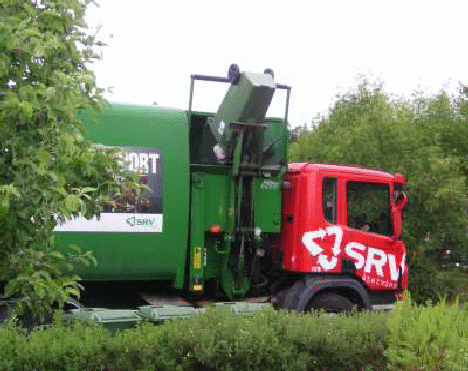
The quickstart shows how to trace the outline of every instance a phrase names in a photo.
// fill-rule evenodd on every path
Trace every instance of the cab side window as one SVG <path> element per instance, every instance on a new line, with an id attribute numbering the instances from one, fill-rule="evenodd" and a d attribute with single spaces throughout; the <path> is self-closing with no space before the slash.
<path id="1" fill-rule="evenodd" d="M 337 206 L 337 190 L 336 185 L 337 183 L 336 178 L 324 178 L 322 182 L 322 206 L 323 214 L 326 220 L 332 224 L 336 224 Z"/>
<path id="2" fill-rule="evenodd" d="M 347 182 L 347 223 L 348 227 L 359 230 L 375 233 L 386 236 L 392 236 L 393 232 L 390 220 L 390 194 L 388 184 L 364 182 Z"/>

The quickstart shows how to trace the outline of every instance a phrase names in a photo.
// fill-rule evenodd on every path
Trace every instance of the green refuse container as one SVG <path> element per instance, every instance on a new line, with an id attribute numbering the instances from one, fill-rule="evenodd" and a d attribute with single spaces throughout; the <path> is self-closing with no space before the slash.
<path id="1" fill-rule="evenodd" d="M 135 310 L 128 309 L 122 310 L 99 308 L 87 309 L 89 308 L 82 308 L 78 309 L 73 309 L 68 313 L 67 317 L 72 321 L 94 322 L 99 324 L 112 331 L 133 327 L 141 321 L 141 317 L 137 315 Z"/>
<path id="2" fill-rule="evenodd" d="M 190 306 L 170 305 L 149 305 L 138 308 L 137 314 L 143 319 L 155 323 L 160 323 L 167 320 L 182 319 L 201 313 L 202 311 L 201 309 L 197 309 Z"/>
<path id="3" fill-rule="evenodd" d="M 231 312 L 235 314 L 251 314 L 256 312 L 264 308 L 271 307 L 271 303 L 259 303 L 237 302 L 221 302 L 215 304 L 215 308 L 225 308 L 230 309 Z"/>

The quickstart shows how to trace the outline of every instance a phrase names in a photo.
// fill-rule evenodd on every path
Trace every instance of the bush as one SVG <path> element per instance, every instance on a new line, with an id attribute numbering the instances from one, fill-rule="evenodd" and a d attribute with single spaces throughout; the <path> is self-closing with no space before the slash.
<path id="1" fill-rule="evenodd" d="M 450 270 L 442 270 L 438 268 L 434 261 L 422 255 L 410 260 L 410 274 L 409 287 L 411 294 L 412 302 L 421 305 L 429 301 L 436 305 L 444 296 L 448 302 L 454 301 L 458 296 L 461 302 L 465 302 L 468 298 L 468 294 L 467 290 L 468 284 L 468 273 L 454 269 Z"/>
<path id="2" fill-rule="evenodd" d="M 76 322 L 71 324 L 59 321 L 51 328 L 35 328 L 29 332 L 10 323 L 0 328 L 0 370 L 14 371 L 19 370 L 107 370 L 257 370 L 372 371 L 395 370 L 420 371 L 441 370 L 468 370 L 468 309 L 447 306 L 443 300 L 436 307 L 418 306 L 409 299 L 403 303 L 399 303 L 393 313 L 363 312 L 350 315 L 322 315 L 318 313 L 300 314 L 266 309 L 252 315 L 235 315 L 225 310 L 213 309 L 185 320 L 169 321 L 158 327 L 145 321 L 134 328 L 118 331 L 110 331 L 99 325 Z"/>
<path id="3" fill-rule="evenodd" d="M 270 309 L 251 315 L 234 315 L 225 310 L 218 309 L 184 320 L 168 322 L 160 326 L 144 323 L 135 328 L 113 333 L 100 326 L 78 323 L 67 325 L 59 322 L 50 328 L 39 328 L 32 330 L 29 334 L 11 324 L 0 329 L 0 370 L 147 370 L 362 370 L 367 364 L 375 370 L 383 370 L 386 362 L 384 355 L 387 334 L 385 313 L 363 313 L 350 316 L 321 316 L 317 314 L 304 315 L 275 311 Z"/>
<path id="4" fill-rule="evenodd" d="M 447 306 L 443 298 L 436 307 L 428 306 L 419 306 L 414 304 L 409 297 L 405 302 L 399 303 L 390 317 L 389 322 L 388 355 L 390 370 L 409 370 L 413 371 L 444 370 L 468 370 L 468 310 L 458 308 L 458 301 L 451 307 Z"/>
<path id="5" fill-rule="evenodd" d="M 438 303 L 444 294 L 453 297 L 453 291 L 449 281 L 441 279 L 439 275 L 439 271 L 435 265 L 434 262 L 427 258 L 422 254 L 413 259 L 410 259 L 410 269 L 409 288 L 411 292 L 413 302 L 419 304 L 424 304 L 429 301 L 433 303 Z"/>
<path id="6" fill-rule="evenodd" d="M 361 370 L 364 365 L 372 365 L 383 369 L 386 362 L 383 354 L 386 342 L 386 315 L 381 313 L 363 313 L 352 316 L 335 316 L 303 315 L 284 312 L 278 312 L 268 309 L 254 315 L 241 316 L 218 310 L 210 310 L 207 314 L 194 317 L 187 320 L 168 323 L 158 329 L 144 325 L 139 328 L 121 333 L 117 340 L 121 349 L 117 364 L 124 369 L 149 369 L 156 364 L 162 369 L 175 369 L 178 365 L 184 369 L 228 370 Z"/>

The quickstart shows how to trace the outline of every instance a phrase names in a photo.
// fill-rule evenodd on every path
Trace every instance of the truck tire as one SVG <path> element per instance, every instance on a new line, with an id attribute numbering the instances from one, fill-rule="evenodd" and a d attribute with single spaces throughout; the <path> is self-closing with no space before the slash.
<path id="1" fill-rule="evenodd" d="M 324 310 L 328 313 L 334 313 L 347 312 L 351 311 L 354 307 L 353 303 L 350 300 L 343 296 L 332 292 L 325 292 L 327 293 L 319 294 L 312 298 L 307 306 L 307 310 L 320 309 Z"/>
<path id="2" fill-rule="evenodd" d="M 282 308 L 284 309 L 293 310 L 297 310 L 297 308 L 300 298 L 306 287 L 305 281 L 301 280 L 300 280 L 288 289 L 286 293 L 282 302 Z"/>
<path id="3" fill-rule="evenodd" d="M 274 296 L 273 301 L 274 304 L 276 309 L 284 309 L 284 303 L 288 290 L 281 290 Z"/>

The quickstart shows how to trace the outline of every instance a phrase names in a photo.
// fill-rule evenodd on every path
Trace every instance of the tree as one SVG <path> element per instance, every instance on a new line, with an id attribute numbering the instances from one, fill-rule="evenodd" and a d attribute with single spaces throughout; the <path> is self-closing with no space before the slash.
<path id="1" fill-rule="evenodd" d="M 404 174 L 407 180 L 406 192 L 409 196 L 410 201 L 404 211 L 403 238 L 413 257 L 413 272 L 432 272 L 426 260 L 430 256 L 435 266 L 438 251 L 449 248 L 454 252 L 465 252 L 468 241 L 466 229 L 468 204 L 467 200 L 466 161 L 468 154 L 468 128 L 462 112 L 445 93 L 429 98 L 414 97 L 412 101 L 393 100 L 379 87 L 372 88 L 365 81 L 353 92 L 340 97 L 326 116 L 313 131 L 301 136 L 300 140 L 291 146 L 290 159 L 302 161 L 311 160 L 321 162 L 336 163 L 363 166 Z M 430 285 L 429 280 L 412 273 L 412 282 Z M 433 294 L 436 290 L 418 290 Z M 422 294 L 415 299 L 425 299 Z"/>
<path id="2" fill-rule="evenodd" d="M 0 235 L 0 280 L 6 280 L 5 296 L 18 298 L 17 310 L 21 313 L 27 310 L 43 315 L 54 302 L 60 306 L 72 296 L 79 296 L 78 277 L 73 274 L 74 263 L 92 264 L 94 259 L 89 252 L 83 253 L 75 246 L 65 253 L 55 250 L 54 228 L 58 220 L 69 219 L 80 214 L 90 218 L 100 212 L 110 190 L 116 193 L 125 185 L 116 183 L 114 174 L 122 175 L 116 151 L 102 149 L 85 139 L 85 128 L 76 113 L 81 109 L 89 113 L 97 112 L 104 101 L 101 95 L 102 91 L 96 87 L 94 75 L 87 65 L 98 57 L 95 48 L 100 45 L 95 36 L 87 33 L 83 15 L 90 0 L 45 0 L 29 1 L 3 0 L 0 5 Z M 124 175 L 128 186 L 134 186 L 132 175 Z"/>
<path id="3" fill-rule="evenodd" d="M 290 155 L 293 160 L 308 160 L 313 159 L 320 162 L 330 162 L 348 164 L 358 164 L 362 166 L 375 167 L 385 164 L 388 169 L 394 161 L 394 157 L 389 155 L 394 152 L 394 146 L 398 145 L 399 138 L 396 134 L 394 128 L 394 117 L 396 113 L 387 96 L 378 89 L 373 91 L 365 81 L 356 91 L 340 97 L 330 110 L 329 115 L 321 120 L 316 128 L 308 135 L 302 136 L 297 145 L 291 147 Z"/>

